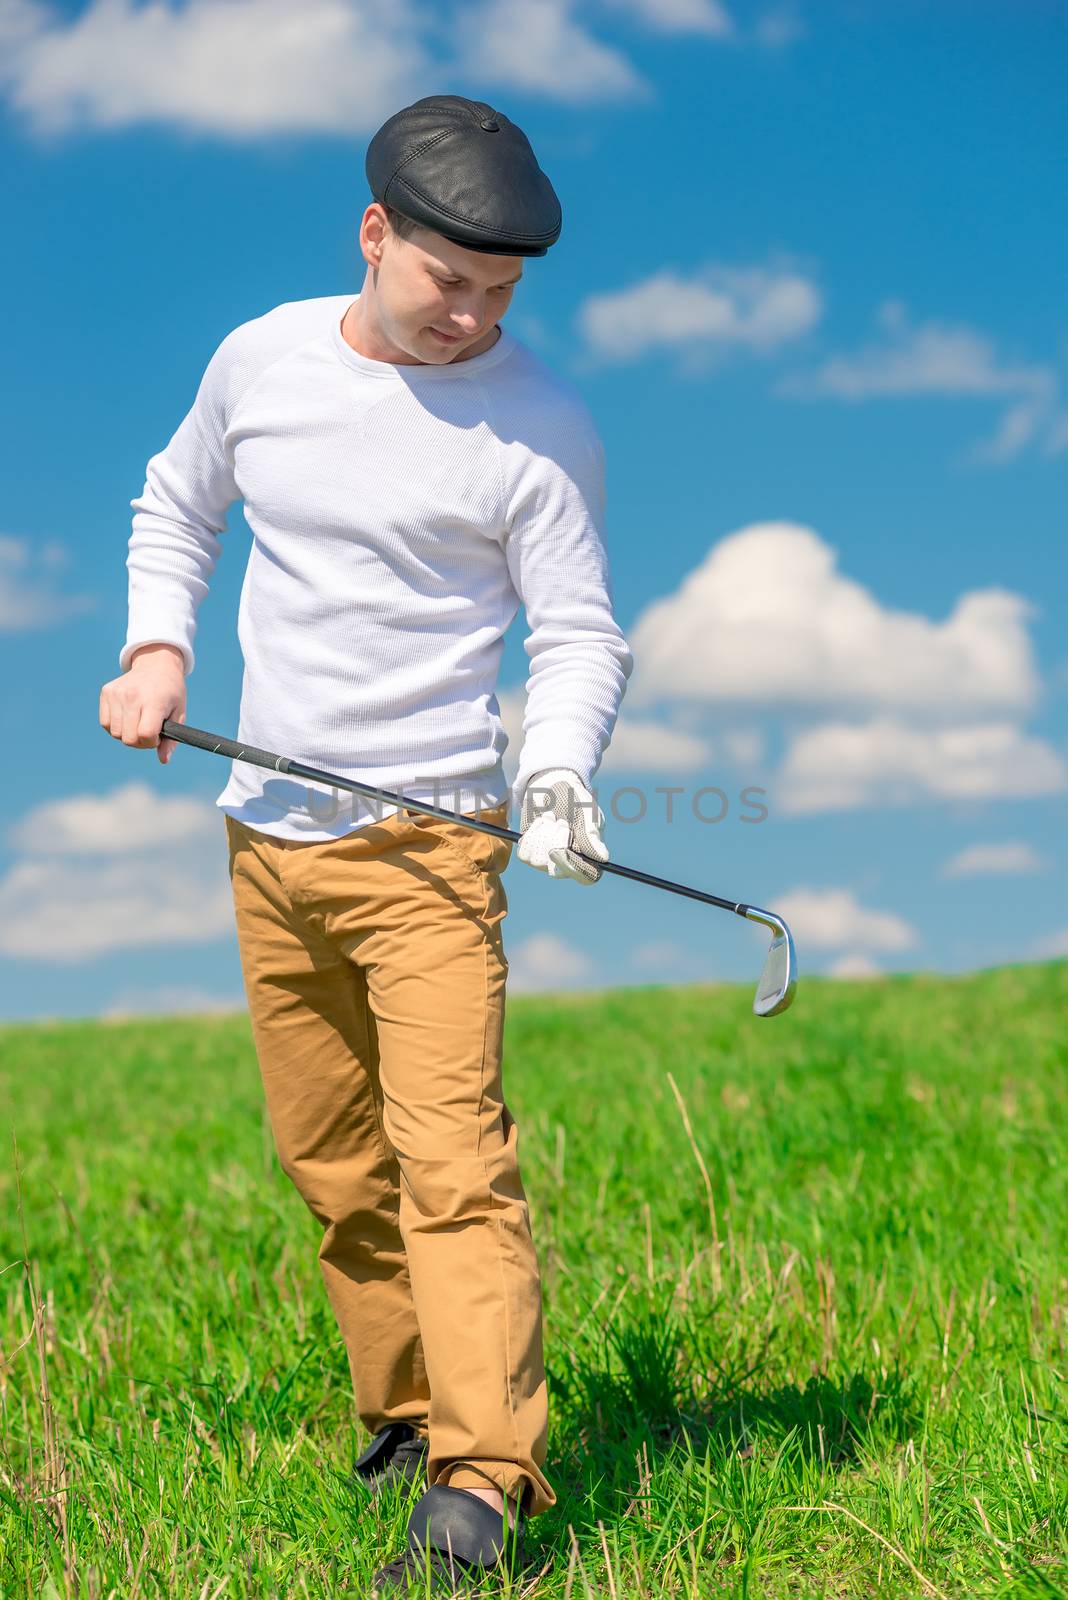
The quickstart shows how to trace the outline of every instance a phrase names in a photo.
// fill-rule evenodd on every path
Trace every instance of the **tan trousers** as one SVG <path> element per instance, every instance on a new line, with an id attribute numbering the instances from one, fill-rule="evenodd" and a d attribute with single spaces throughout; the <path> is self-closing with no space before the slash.
<path id="1" fill-rule="evenodd" d="M 325 1285 L 347 1350 L 359 1417 L 370 1433 L 401 1419 L 429 1436 L 428 1481 L 522 1493 L 528 1516 L 550 1508 L 557 1498 L 542 1470 L 548 1442 L 540 1275 L 518 1163 L 518 1128 L 503 1098 L 501 1051 L 508 965 L 501 935 L 508 902 L 500 876 L 511 857 L 512 842 L 406 809 L 360 826 L 338 841 L 275 840 L 226 815 L 237 931 L 253 1035 L 280 1164 L 324 1229 L 319 1255 Z M 484 820 L 505 825 L 507 804 L 480 813 Z"/>

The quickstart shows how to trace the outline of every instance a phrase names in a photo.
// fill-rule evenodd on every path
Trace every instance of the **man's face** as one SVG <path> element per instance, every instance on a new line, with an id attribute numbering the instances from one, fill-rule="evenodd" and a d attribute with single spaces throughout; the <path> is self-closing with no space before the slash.
<path id="1" fill-rule="evenodd" d="M 375 299 L 381 333 L 391 343 L 421 362 L 448 363 L 494 341 L 486 339 L 508 308 L 523 267 L 523 257 L 488 254 L 468 249 L 423 228 L 410 240 L 400 239 L 389 227 L 382 214 L 382 227 L 372 226 L 377 276 Z"/>

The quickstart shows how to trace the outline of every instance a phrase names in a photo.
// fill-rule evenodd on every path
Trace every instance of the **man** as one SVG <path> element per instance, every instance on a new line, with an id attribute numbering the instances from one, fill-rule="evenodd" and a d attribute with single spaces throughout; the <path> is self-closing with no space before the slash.
<path id="1" fill-rule="evenodd" d="M 560 235 L 560 205 L 522 130 L 485 103 L 434 95 L 390 117 L 369 145 L 365 167 L 372 194 L 358 233 L 367 271 L 361 292 L 286 303 L 230 332 L 209 362 L 191 412 L 149 468 L 129 541 L 130 619 L 118 677 L 102 689 L 100 721 L 116 739 L 172 756 L 161 722 L 184 718 L 196 612 L 219 554 L 228 507 L 240 496 L 254 537 L 237 622 L 245 664 L 238 739 L 418 800 L 503 825 L 510 810 L 501 757 L 506 741 L 495 691 L 504 635 L 522 601 L 531 630 L 524 740 L 512 796 L 520 810 L 520 860 L 589 885 L 603 874 L 578 855 L 608 859 L 591 783 L 615 724 L 633 657 L 614 619 L 603 533 L 603 448 L 581 396 L 500 326 L 527 257 L 543 256 Z M 547 1424 L 540 1279 L 517 1157 L 518 1130 L 502 1093 L 507 840 L 411 809 L 354 796 L 348 809 L 324 790 L 236 761 L 223 794 L 238 936 L 253 1033 L 280 1162 L 324 1228 L 319 1260 L 349 1358 L 359 1417 L 374 1437 L 356 1467 L 373 1485 L 411 1476 L 428 1485 L 410 1515 L 407 1549 L 378 1573 L 376 1593 L 404 1584 L 427 1565 L 438 1583 L 522 1565 L 524 1521 L 556 1503 L 544 1470 Z"/>

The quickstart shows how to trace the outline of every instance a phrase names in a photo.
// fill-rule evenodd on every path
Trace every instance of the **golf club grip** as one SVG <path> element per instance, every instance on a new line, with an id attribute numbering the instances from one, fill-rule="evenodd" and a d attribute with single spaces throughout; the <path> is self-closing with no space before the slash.
<path id="1" fill-rule="evenodd" d="M 161 728 L 161 735 L 215 753 L 283 772 L 287 771 L 289 764 L 288 758 L 277 756 L 270 752 L 247 746 L 206 731 L 191 727 L 171 719 L 165 719 Z"/>

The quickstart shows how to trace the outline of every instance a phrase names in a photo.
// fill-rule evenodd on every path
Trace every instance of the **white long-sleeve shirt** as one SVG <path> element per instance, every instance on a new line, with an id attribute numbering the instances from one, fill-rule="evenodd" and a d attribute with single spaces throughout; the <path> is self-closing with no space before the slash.
<path id="1" fill-rule="evenodd" d="M 611 736 L 634 658 L 616 622 L 603 536 L 605 452 L 580 393 L 503 328 L 491 349 L 459 363 L 396 365 L 363 357 L 342 338 L 341 323 L 352 293 L 288 302 L 235 328 L 212 355 L 191 408 L 165 449 L 150 459 L 129 542 L 129 621 L 121 671 L 138 645 L 161 640 L 179 646 L 191 674 L 196 615 L 219 555 L 228 509 L 240 497 L 253 538 L 239 604 L 238 635 L 245 663 L 237 740 L 376 787 L 461 812 L 510 799 L 514 811 L 531 776 L 546 767 L 572 767 L 589 786 Z M 312 841 L 334 838 L 397 809 L 392 805 L 234 760 L 218 808 L 266 835 Z M 509 796 L 501 757 L 507 742 L 496 693 L 504 635 L 523 602 L 529 626 L 527 696 L 519 768 Z"/>

